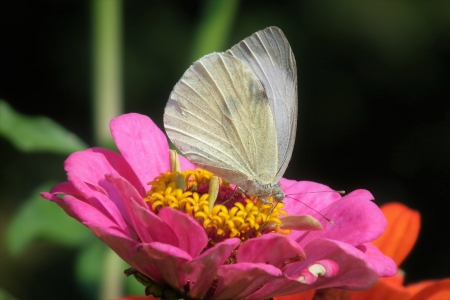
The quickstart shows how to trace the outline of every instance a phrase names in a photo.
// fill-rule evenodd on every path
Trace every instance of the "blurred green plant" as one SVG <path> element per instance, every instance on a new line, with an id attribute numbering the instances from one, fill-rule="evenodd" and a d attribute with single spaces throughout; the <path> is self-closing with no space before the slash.
<path id="1" fill-rule="evenodd" d="M 36 188 L 31 192 L 30 196 L 18 210 L 9 226 L 6 237 L 8 249 L 13 255 L 20 255 L 32 241 L 39 238 L 43 238 L 58 244 L 71 247 L 79 246 L 89 239 L 93 235 L 82 225 L 73 219 L 68 217 L 60 207 L 49 201 L 45 201 L 38 195 L 42 191 L 48 191 L 55 184 L 45 183 Z"/>
<path id="2" fill-rule="evenodd" d="M 49 118 L 41 116 L 37 117 L 29 117 L 16 112 L 5 100 L 0 100 L 0 135 L 11 142 L 18 150 L 26 152 L 39 151 L 62 154 L 67 154 L 87 148 L 87 145 L 75 135 L 65 129 Z"/>
<path id="3" fill-rule="evenodd" d="M 0 289 L 0 300 L 17 300 L 16 298 L 12 296 L 1 288 Z"/>
<path id="4" fill-rule="evenodd" d="M 122 0 L 95 0 L 91 2 L 92 24 L 92 63 L 92 102 L 93 130 L 96 145 L 102 146 L 110 149 L 114 146 L 109 130 L 109 121 L 123 112 L 122 81 Z M 78 268 L 78 277 L 88 287 L 92 282 L 99 299 L 116 299 L 121 297 L 123 293 L 124 277 L 123 271 L 124 263 L 110 248 L 103 247 L 97 260 L 95 260 L 94 250 L 84 249 L 89 254 L 81 255 L 81 264 Z M 90 275 L 91 282 L 83 280 L 84 275 Z M 90 263 L 98 269 L 93 271 L 88 267 Z M 84 263 L 86 259 L 89 263 Z M 142 289 L 139 294 L 143 293 Z"/>
<path id="5" fill-rule="evenodd" d="M 232 27 L 232 24 L 238 7 L 239 1 L 237 0 L 221 0 L 219 1 L 206 1 L 205 0 L 201 19 L 198 26 L 192 52 L 190 63 L 197 60 L 201 57 L 212 52 L 225 50 L 225 45 Z"/>

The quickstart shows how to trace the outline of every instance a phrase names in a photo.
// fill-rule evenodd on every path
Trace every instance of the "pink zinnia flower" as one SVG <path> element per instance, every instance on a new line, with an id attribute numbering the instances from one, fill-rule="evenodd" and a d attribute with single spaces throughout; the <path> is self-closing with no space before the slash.
<path id="1" fill-rule="evenodd" d="M 257 198 L 238 193 L 233 194 L 233 187 L 222 181 L 218 190 L 217 200 L 213 203 L 212 174 L 197 168 L 184 158 L 180 156 L 181 176 L 170 162 L 166 137 L 148 117 L 137 114 L 126 114 L 113 119 L 110 126 L 113 138 L 121 154 L 103 148 L 94 148 L 71 154 L 64 163 L 69 180 L 53 187 L 51 191 L 42 193 L 43 197 L 57 203 L 72 217 L 83 223 L 130 265 L 139 279 L 147 284 L 149 293 L 153 284 L 169 287 L 181 297 L 201 299 L 262 299 L 314 289 L 332 287 L 353 290 L 366 289 L 376 283 L 379 277 L 395 275 L 396 264 L 370 243 L 383 233 L 387 219 L 372 201 L 373 197 L 367 190 L 357 190 L 343 197 L 336 192 L 307 193 L 333 190 L 319 183 L 282 179 L 280 183 L 285 193 L 315 209 L 335 223 L 330 223 L 318 214 L 297 201 L 287 198 L 272 209 L 268 204 L 262 205 Z"/>

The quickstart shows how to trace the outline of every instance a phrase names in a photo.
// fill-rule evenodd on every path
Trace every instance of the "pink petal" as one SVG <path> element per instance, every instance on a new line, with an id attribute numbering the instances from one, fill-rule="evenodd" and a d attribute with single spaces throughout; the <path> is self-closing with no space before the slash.
<path id="1" fill-rule="evenodd" d="M 124 260 L 129 262 L 133 248 L 138 244 L 134 241 L 128 233 L 126 228 L 122 228 L 116 223 L 105 215 L 105 214 L 89 204 L 74 197 L 69 195 L 60 198 L 49 193 L 42 193 L 41 195 L 45 198 L 56 202 L 59 206 L 63 208 L 67 214 L 80 222 L 89 228 Z"/>
<path id="2" fill-rule="evenodd" d="M 95 225 L 95 223 L 86 222 L 86 226 L 93 232 L 106 244 L 121 258 L 129 264 L 135 269 L 140 270 L 139 265 L 134 263 L 131 259 L 131 256 L 134 250 L 138 243 L 120 230 L 114 228 L 110 228 L 105 231 L 104 228 Z"/>
<path id="3" fill-rule="evenodd" d="M 110 174 L 105 174 L 105 178 L 116 190 L 120 196 L 121 199 L 125 206 L 129 203 L 131 199 L 138 205 L 144 208 L 149 207 L 145 203 L 142 197 L 131 183 L 124 178 L 120 176 L 114 176 Z M 127 209 L 128 213 L 130 211 Z"/>
<path id="4" fill-rule="evenodd" d="M 239 264 L 226 265 L 219 267 L 217 271 L 218 280 L 217 287 L 214 297 L 216 299 L 243 299 L 257 290 L 267 282 L 272 280 L 277 277 L 282 276 L 281 270 L 270 265 L 263 264 L 243 263 L 237 263 Z"/>
<path id="5" fill-rule="evenodd" d="M 151 119 L 146 116 L 134 113 L 122 115 L 113 119 L 110 124 L 111 133 L 118 148 L 123 156 L 130 165 L 144 187 L 158 175 L 170 169 L 169 158 L 169 150 L 167 140 L 163 132 L 155 125 Z"/>
<path id="6" fill-rule="evenodd" d="M 307 255 L 307 259 L 303 264 L 309 266 L 318 261 L 327 260 L 334 261 L 339 267 L 339 272 L 334 277 L 326 276 L 321 277 L 311 286 L 314 288 L 339 287 L 347 289 L 354 289 L 358 290 L 368 288 L 377 282 L 378 276 L 374 270 L 369 267 L 368 260 L 369 258 L 362 252 L 350 245 L 341 242 L 323 239 L 317 240 L 310 243 L 304 248 Z M 294 276 L 295 268 L 288 271 Z M 302 266 L 298 266 L 298 269 L 303 269 Z"/>
<path id="7" fill-rule="evenodd" d="M 397 272 L 397 267 L 395 262 L 389 257 L 383 254 L 377 247 L 370 243 L 365 243 L 367 244 L 357 246 L 356 248 L 363 252 L 367 257 L 366 261 L 370 268 L 376 272 L 380 277 L 387 277 L 394 276 Z"/>
<path id="8" fill-rule="evenodd" d="M 59 198 L 60 203 L 57 203 L 65 210 L 67 214 L 74 218 L 83 224 L 87 226 L 94 226 L 101 229 L 102 231 L 107 232 L 112 228 L 116 231 L 118 230 L 124 233 L 126 232 L 126 228 L 120 226 L 110 218 L 104 215 L 105 214 L 89 204 L 74 197 L 69 195 L 67 195 L 62 198 Z"/>
<path id="9" fill-rule="evenodd" d="M 332 278 L 338 274 L 339 268 L 338 264 L 331 260 L 325 259 L 326 260 L 321 260 L 313 264 L 320 264 L 325 270 L 325 272 L 319 275 L 322 276 L 324 278 Z"/>
<path id="10" fill-rule="evenodd" d="M 298 232 L 292 232 L 291 237 L 297 240 L 303 246 L 316 239 L 323 238 L 338 240 L 356 246 L 374 240 L 383 232 L 387 225 L 386 219 L 380 209 L 371 201 L 372 196 L 367 190 L 357 190 L 347 195 L 340 200 L 321 210 L 325 216 L 333 220 L 334 225 L 322 220 L 323 230 L 317 231 L 312 231 L 304 233 Z M 314 217 L 320 220 L 322 219 L 317 213 L 312 213 Z"/>
<path id="11" fill-rule="evenodd" d="M 295 184 L 296 185 L 300 182 L 305 182 L 309 183 L 311 181 L 298 181 L 285 178 L 281 178 L 279 182 L 283 189 L 283 191 L 285 191 L 292 188 L 295 188 Z M 293 190 L 289 191 L 292 192 L 292 191 Z"/>
<path id="12" fill-rule="evenodd" d="M 90 149 L 73 153 L 68 157 L 64 163 L 64 167 L 67 173 L 71 174 L 76 176 L 85 182 L 95 185 L 103 186 L 101 184 L 107 183 L 104 179 L 104 174 L 110 174 L 119 175 L 119 173 L 112 167 L 110 163 L 105 157 L 102 153 L 97 153 Z"/>
<path id="13" fill-rule="evenodd" d="M 78 216 L 80 210 L 78 209 L 76 204 L 81 202 L 85 205 L 88 206 L 87 211 L 92 207 L 94 211 L 93 214 L 97 213 L 101 215 L 107 219 L 106 224 L 112 224 L 111 227 L 118 224 L 111 218 L 106 216 L 102 211 L 98 211 L 98 209 L 94 207 L 88 202 L 85 201 L 85 199 L 80 199 L 75 197 L 71 195 L 65 195 L 62 197 L 46 192 L 40 192 L 40 196 L 55 203 L 62 208 L 67 215 L 82 223 L 83 218 L 81 212 L 81 216 Z M 65 202 L 75 201 L 75 212 L 73 212 L 70 204 Z"/>
<path id="14" fill-rule="evenodd" d="M 141 241 L 145 243 L 154 242 L 159 242 L 172 245 L 178 247 L 179 243 L 175 233 L 163 220 L 148 209 L 141 197 L 131 184 L 123 178 L 116 178 L 110 175 L 106 175 L 106 179 L 115 187 L 120 195 L 122 200 L 131 219 L 131 222 Z"/>
<path id="15" fill-rule="evenodd" d="M 294 294 L 298 292 L 291 292 L 290 289 L 298 289 L 299 282 L 296 280 L 291 280 L 283 276 L 277 277 L 279 278 L 274 278 L 246 298 L 247 299 L 269 299 L 277 296 Z M 311 289 L 309 285 L 301 283 L 305 288 L 304 290 Z"/>
<path id="16" fill-rule="evenodd" d="M 186 158 L 184 157 L 185 156 L 179 155 L 180 166 L 181 170 L 194 170 L 198 168 Z"/>
<path id="17" fill-rule="evenodd" d="M 183 266 L 190 280 L 190 287 L 189 298 L 201 299 L 210 288 L 214 280 L 216 273 L 218 267 L 224 264 L 235 248 L 239 245 L 240 241 L 238 238 L 231 238 L 215 245 L 190 262 Z"/>
<path id="18" fill-rule="evenodd" d="M 101 187 L 93 185 L 89 185 L 84 182 L 74 175 L 69 174 L 69 180 L 82 196 L 81 200 L 86 199 L 85 201 L 108 217 L 113 220 L 122 228 L 128 228 L 134 233 L 130 220 L 124 220 L 124 216 L 122 212 L 126 213 L 125 209 L 121 212 L 115 204 Z M 121 207 L 123 207 L 121 200 L 117 194 L 116 201 L 121 203 Z M 109 190 L 116 194 L 118 193 L 110 189 Z"/>
<path id="19" fill-rule="evenodd" d="M 284 269 L 289 264 L 295 261 L 301 261 L 305 259 L 305 254 L 302 248 L 299 244 L 285 235 L 277 234 L 267 234 L 257 238 L 245 241 L 240 247 L 236 257 L 238 263 L 244 262 L 255 263 L 259 263 L 271 265 L 279 269 Z"/>
<path id="20" fill-rule="evenodd" d="M 138 205 L 133 201 L 132 203 L 135 215 L 137 219 L 141 222 L 140 226 L 142 231 L 147 231 L 152 241 L 158 242 L 178 247 L 179 243 L 178 239 L 176 235 L 170 227 L 162 220 L 158 216 L 151 212 L 149 210 Z"/>
<path id="21" fill-rule="evenodd" d="M 123 203 L 122 199 L 115 188 L 105 179 L 105 174 L 111 174 L 116 177 L 120 176 L 118 172 L 114 169 L 102 153 L 96 153 L 89 149 L 87 150 L 73 153 L 65 160 L 65 168 L 68 173 L 68 179 L 85 199 L 92 199 L 91 203 L 101 210 L 101 205 L 113 216 L 117 213 L 116 210 L 118 210 L 124 219 L 128 226 L 132 224 Z M 80 184 L 81 182 L 85 184 Z"/>
<path id="22" fill-rule="evenodd" d="M 318 211 L 341 199 L 341 195 L 336 192 L 321 192 L 324 191 L 332 191 L 332 189 L 327 186 L 318 183 L 307 181 L 299 181 L 284 179 L 279 180 L 286 197 L 283 201 L 285 205 L 284 209 L 291 215 L 305 215 L 303 214 L 311 215 L 314 211 L 307 207 L 305 204 Z M 291 197 L 295 198 L 296 200 L 289 198 Z"/>
<path id="23" fill-rule="evenodd" d="M 184 292 L 183 288 L 187 282 L 187 276 L 182 266 L 186 263 L 192 260 L 192 258 L 189 254 L 178 248 L 173 246 L 156 242 L 145 244 L 139 244 L 136 249 L 136 252 L 131 259 L 142 268 L 150 270 L 158 270 L 164 282 L 181 292 Z"/>
<path id="24" fill-rule="evenodd" d="M 146 191 L 142 185 L 139 179 L 123 156 L 113 151 L 107 149 L 101 148 L 92 148 L 90 150 L 96 153 L 101 153 L 109 163 L 117 172 L 119 174 L 132 184 L 142 197 L 144 197 Z"/>
<path id="25" fill-rule="evenodd" d="M 278 296 L 284 295 L 295 294 L 291 291 L 298 289 L 300 285 L 304 291 L 310 290 L 312 284 L 316 282 L 320 277 L 329 278 L 335 277 L 339 270 L 339 266 L 334 262 L 330 260 L 322 260 L 317 262 L 316 262 L 301 270 L 293 280 L 289 280 L 289 278 L 285 277 L 276 278 L 259 290 L 247 298 L 250 299 L 265 299 L 271 296 L 280 295 Z"/>
<path id="26" fill-rule="evenodd" d="M 81 198 L 81 196 L 78 191 L 73 185 L 72 183 L 68 182 L 64 182 L 57 184 L 51 188 L 50 193 L 53 194 L 58 194 L 71 195 L 77 198 Z"/>
<path id="27" fill-rule="evenodd" d="M 207 246 L 208 238 L 203 227 L 198 224 L 193 218 L 189 216 L 185 213 L 168 207 L 164 207 L 159 211 L 158 216 L 163 221 L 173 230 L 178 239 L 178 247 L 185 251 L 193 257 L 197 257 L 203 249 Z"/>
<path id="28" fill-rule="evenodd" d="M 250 296 L 249 299 L 263 299 L 273 297 L 277 295 L 286 295 L 299 293 L 307 290 L 332 287 L 354 290 L 358 290 L 367 289 L 377 282 L 379 276 L 369 266 L 367 262 L 367 257 L 360 251 L 354 247 L 347 244 L 329 240 L 316 240 L 305 246 L 305 252 L 307 256 L 306 261 L 296 264 L 292 264 L 285 273 L 290 275 L 285 278 L 277 278 L 272 281 Z M 330 274 L 324 274 L 313 280 L 311 280 L 311 284 L 306 284 L 307 280 L 305 279 L 301 282 L 296 279 L 305 274 L 303 270 L 318 262 L 324 263 L 325 270 Z M 338 270 L 336 275 L 337 266 Z"/>
<path id="29" fill-rule="evenodd" d="M 333 261 L 329 260 L 323 260 L 312 263 L 308 267 L 303 269 L 297 276 L 297 281 L 311 285 L 316 282 L 319 277 L 328 278 L 332 278 L 338 274 L 339 268 L 338 264 Z"/>

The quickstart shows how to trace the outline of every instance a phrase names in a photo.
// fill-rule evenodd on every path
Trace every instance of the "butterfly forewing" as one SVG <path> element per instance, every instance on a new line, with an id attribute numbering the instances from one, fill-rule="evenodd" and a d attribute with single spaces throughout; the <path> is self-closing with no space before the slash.
<path id="1" fill-rule="evenodd" d="M 278 153 L 278 171 L 274 182 L 278 182 L 284 173 L 291 157 L 295 140 L 297 120 L 297 73 L 295 59 L 289 43 L 281 30 L 276 27 L 269 27 L 265 29 L 257 32 L 234 46 L 226 52 L 238 58 L 251 69 L 262 82 L 267 94 L 275 123 L 276 129 Z"/>
<path id="2" fill-rule="evenodd" d="M 192 65 L 184 74 L 173 90 L 165 109 L 164 118 L 164 123 L 167 134 L 176 147 L 193 163 L 212 172 L 230 182 L 245 188 L 250 180 L 257 180 L 263 184 L 268 184 L 273 182 L 279 170 L 276 130 L 272 110 L 263 85 L 254 72 L 239 59 L 224 53 L 214 53 L 203 57 Z"/>

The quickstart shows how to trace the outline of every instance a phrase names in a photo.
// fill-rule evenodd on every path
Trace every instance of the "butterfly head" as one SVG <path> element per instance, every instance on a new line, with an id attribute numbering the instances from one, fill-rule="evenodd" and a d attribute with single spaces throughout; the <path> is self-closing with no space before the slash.
<path id="1" fill-rule="evenodd" d="M 285 195 L 281 188 L 280 184 L 278 183 L 274 185 L 272 191 L 272 195 L 276 201 L 281 202 L 282 202 L 285 197 Z"/>
<path id="2" fill-rule="evenodd" d="M 240 186 L 246 194 L 261 197 L 267 199 L 271 197 L 278 202 L 282 202 L 285 197 L 285 195 L 279 183 L 262 184 L 255 180 L 251 180 L 253 181 L 248 181 L 244 184 Z"/>

